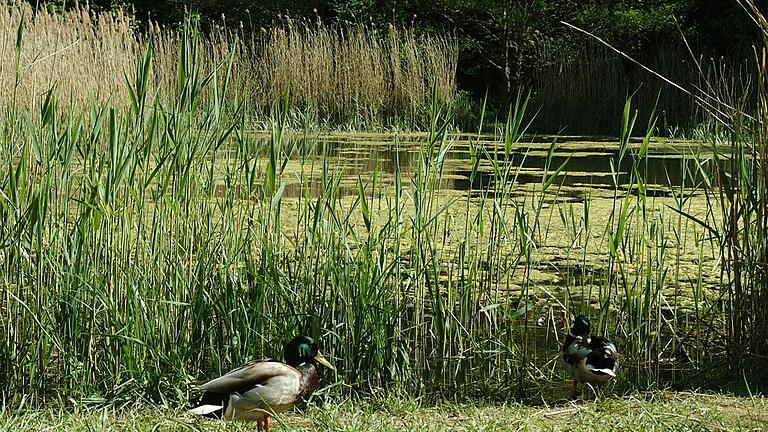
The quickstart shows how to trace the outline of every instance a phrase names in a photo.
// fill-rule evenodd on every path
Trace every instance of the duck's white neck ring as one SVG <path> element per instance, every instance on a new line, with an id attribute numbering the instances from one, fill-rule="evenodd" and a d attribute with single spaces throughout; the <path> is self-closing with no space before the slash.
<path id="1" fill-rule="evenodd" d="M 582 336 L 579 336 L 575 335 L 571 332 L 570 331 L 568 335 L 571 337 L 575 338 L 579 338 Z"/>

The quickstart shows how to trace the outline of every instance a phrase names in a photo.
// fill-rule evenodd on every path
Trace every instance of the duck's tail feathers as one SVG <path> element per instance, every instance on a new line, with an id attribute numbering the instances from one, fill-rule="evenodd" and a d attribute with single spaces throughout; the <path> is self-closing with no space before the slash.
<path id="1" fill-rule="evenodd" d="M 210 417 L 220 417 L 220 414 L 224 407 L 221 405 L 201 405 L 188 410 L 189 413 L 195 415 L 200 415 Z"/>
<path id="2" fill-rule="evenodd" d="M 194 415 L 199 415 L 211 418 L 221 418 L 226 410 L 228 402 L 228 396 L 214 393 L 207 391 L 196 401 L 192 403 L 192 407 L 187 412 Z"/>
<path id="3" fill-rule="evenodd" d="M 607 375 L 611 377 L 616 377 L 616 374 L 614 370 L 610 368 L 596 368 L 589 364 L 586 365 L 586 366 L 588 370 L 595 374 L 602 374 Z"/>

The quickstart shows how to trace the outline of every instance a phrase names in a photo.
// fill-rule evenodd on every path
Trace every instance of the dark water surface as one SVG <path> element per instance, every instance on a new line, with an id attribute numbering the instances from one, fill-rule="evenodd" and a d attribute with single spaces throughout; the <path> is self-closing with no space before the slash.
<path id="1" fill-rule="evenodd" d="M 504 167 L 507 162 L 513 166 L 511 171 L 517 185 L 541 183 L 549 147 L 554 141 L 555 149 L 550 165 L 550 174 L 568 159 L 567 167 L 557 177 L 556 184 L 576 188 L 615 190 L 615 182 L 626 187 L 633 164 L 632 153 L 636 153 L 640 143 L 639 139 L 633 140 L 632 146 L 619 163 L 619 144 L 617 139 L 608 137 L 554 136 L 526 137 L 512 147 L 507 161 L 501 138 L 490 135 L 451 134 L 445 143 L 450 147 L 446 154 L 440 188 L 471 192 L 484 191 L 493 186 L 494 176 L 491 161 L 495 159 Z M 298 164 L 303 163 L 304 173 L 312 189 L 321 174 L 321 160 L 324 153 L 331 169 L 340 171 L 343 178 L 355 180 L 359 177 L 366 180 L 376 168 L 380 174 L 393 176 L 398 171 L 405 180 L 420 166 L 423 155 L 429 147 L 427 133 L 340 133 L 295 135 L 289 139 L 286 148 L 292 149 L 290 159 L 297 163 L 295 167 L 288 166 L 286 172 L 299 171 Z M 694 155 L 700 150 L 700 143 L 680 140 L 656 139 L 651 144 L 647 158 L 637 165 L 651 194 L 668 194 L 669 187 L 689 186 L 687 178 L 708 169 L 706 162 L 700 167 Z M 479 150 L 481 162 L 473 179 L 470 145 Z M 300 185 L 288 183 L 285 193 L 286 198 L 300 194 Z M 358 189 L 342 184 L 340 190 L 341 195 L 355 195 Z M 258 147 L 269 145 L 269 136 L 256 136 Z"/>

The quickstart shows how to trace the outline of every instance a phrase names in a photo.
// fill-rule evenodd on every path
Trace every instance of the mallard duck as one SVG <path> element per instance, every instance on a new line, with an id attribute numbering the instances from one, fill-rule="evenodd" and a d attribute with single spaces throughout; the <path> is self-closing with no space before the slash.
<path id="1" fill-rule="evenodd" d="M 228 420 L 257 421 L 257 430 L 269 431 L 269 416 L 289 410 L 299 401 L 308 397 L 319 385 L 318 363 L 335 371 L 335 369 L 322 355 L 313 339 L 306 336 L 298 336 L 285 345 L 284 350 L 285 363 L 272 360 L 262 360 L 251 362 L 220 377 L 207 382 L 201 386 L 205 391 L 189 413 Z"/>
<path id="2" fill-rule="evenodd" d="M 565 368 L 574 379 L 571 391 L 571 398 L 575 399 L 577 395 L 577 382 L 584 382 L 595 386 L 600 386 L 608 382 L 616 376 L 616 371 L 618 367 L 617 350 L 614 344 L 606 338 L 598 336 L 590 337 L 590 323 L 588 318 L 582 314 L 575 318 L 573 326 L 563 344 L 563 358 Z"/>

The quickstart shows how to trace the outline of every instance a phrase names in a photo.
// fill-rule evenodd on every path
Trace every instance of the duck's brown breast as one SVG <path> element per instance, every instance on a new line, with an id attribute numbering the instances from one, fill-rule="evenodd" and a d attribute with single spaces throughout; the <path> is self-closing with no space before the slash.
<path id="1" fill-rule="evenodd" d="M 319 373 L 316 365 L 312 363 L 305 363 L 297 368 L 301 373 L 302 376 L 300 388 L 302 400 L 306 400 L 319 386 L 320 381 L 319 378 Z"/>

